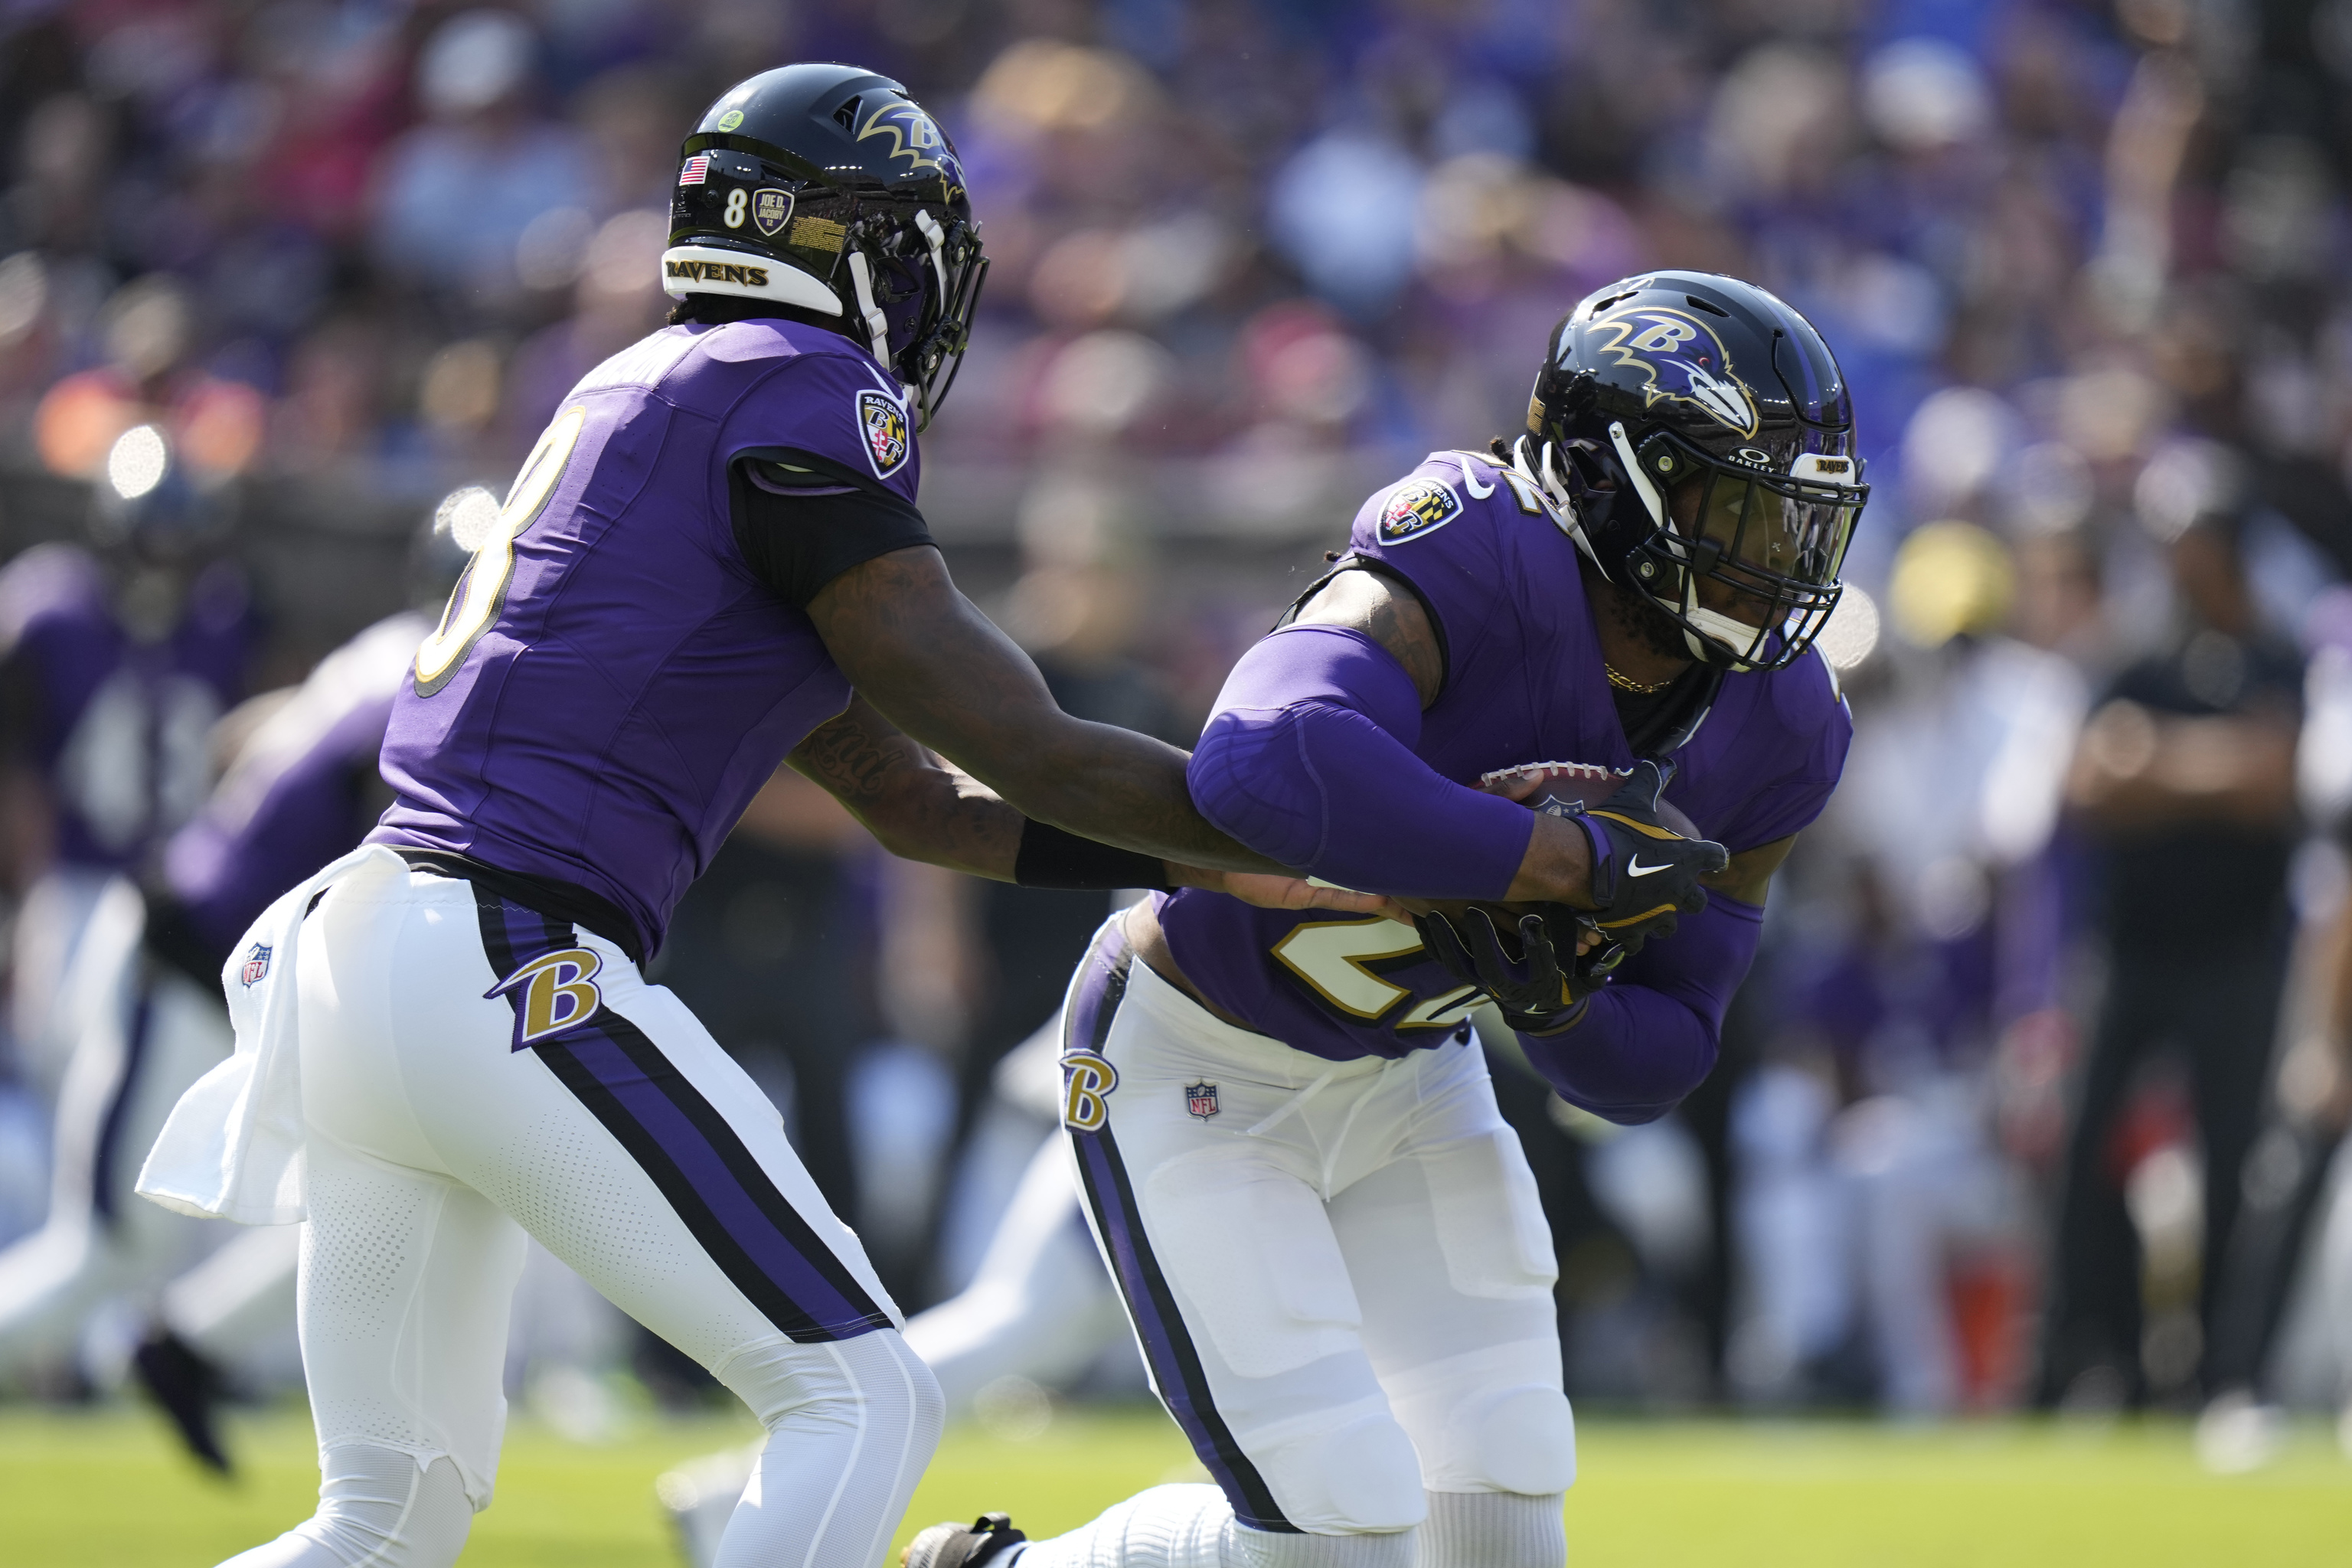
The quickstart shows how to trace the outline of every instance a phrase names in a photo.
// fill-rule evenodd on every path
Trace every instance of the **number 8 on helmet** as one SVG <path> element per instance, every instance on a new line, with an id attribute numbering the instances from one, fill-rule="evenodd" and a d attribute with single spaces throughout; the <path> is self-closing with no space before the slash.
<path id="1" fill-rule="evenodd" d="M 683 143 L 661 281 L 673 297 L 712 293 L 772 300 L 848 328 L 908 390 L 923 429 L 953 385 L 988 265 L 971 216 L 962 165 L 946 134 L 898 82 L 849 65 L 796 64 L 749 78 L 711 103 Z"/>

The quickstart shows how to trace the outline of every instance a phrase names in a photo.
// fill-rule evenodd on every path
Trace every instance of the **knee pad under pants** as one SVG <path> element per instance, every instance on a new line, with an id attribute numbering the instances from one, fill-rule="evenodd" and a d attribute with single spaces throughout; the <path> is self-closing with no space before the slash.
<path id="1" fill-rule="evenodd" d="M 1118 1281 L 1161 1394 L 1243 1525 L 1271 1533 L 1354 1534 L 1406 1531 L 1423 1519 L 1424 1489 L 1550 1494 L 1573 1478 L 1573 1424 L 1561 1386 L 1549 1237 L 1517 1137 L 1501 1121 L 1476 1048 L 1456 1043 L 1393 1061 L 1328 1062 L 1223 1024 L 1137 963 L 1120 988 L 1072 987 L 1070 1137 L 1097 1236 Z"/>

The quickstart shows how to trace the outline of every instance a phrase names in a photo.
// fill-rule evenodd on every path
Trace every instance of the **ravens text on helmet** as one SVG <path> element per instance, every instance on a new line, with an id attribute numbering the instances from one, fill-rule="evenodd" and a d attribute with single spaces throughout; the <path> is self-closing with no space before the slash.
<path id="1" fill-rule="evenodd" d="M 766 287 L 768 280 L 768 270 L 765 267 L 740 264 L 674 259 L 664 262 L 668 278 L 730 282 L 754 287 Z"/>

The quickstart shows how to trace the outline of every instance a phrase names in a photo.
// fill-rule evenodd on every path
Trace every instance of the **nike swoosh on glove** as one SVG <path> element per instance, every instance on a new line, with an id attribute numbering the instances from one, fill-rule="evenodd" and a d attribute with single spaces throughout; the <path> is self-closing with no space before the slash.
<path id="1" fill-rule="evenodd" d="M 1721 870 L 1728 864 L 1729 851 L 1714 841 L 1687 837 L 1664 824 L 1659 805 L 1665 777 L 1655 763 L 1645 759 L 1636 763 L 1623 784 L 1600 805 L 1571 813 L 1585 828 L 1594 850 L 1591 889 L 1595 907 L 1588 913 L 1604 936 L 1632 952 L 1646 941 L 1673 934 L 1678 913 L 1696 913 L 1706 907 L 1706 893 L 1698 879 Z"/>

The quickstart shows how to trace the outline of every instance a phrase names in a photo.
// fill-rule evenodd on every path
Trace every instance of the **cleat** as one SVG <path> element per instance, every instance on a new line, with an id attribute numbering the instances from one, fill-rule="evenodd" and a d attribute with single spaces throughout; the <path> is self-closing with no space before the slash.
<path id="1" fill-rule="evenodd" d="M 190 1452 L 204 1464 L 225 1477 L 234 1472 L 232 1464 L 219 1441 L 215 1416 L 222 1397 L 222 1376 L 213 1363 L 169 1331 L 158 1328 L 135 1352 L 132 1360 L 138 1376 L 167 1415 Z"/>
<path id="2" fill-rule="evenodd" d="M 1008 1514 L 996 1512 L 984 1514 L 968 1527 L 950 1521 L 927 1528 L 915 1537 L 899 1557 L 900 1568 L 982 1568 L 982 1564 L 1002 1559 L 1013 1548 L 1026 1542 L 1025 1534 L 1012 1525 Z"/>

